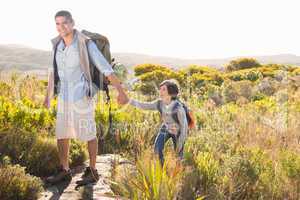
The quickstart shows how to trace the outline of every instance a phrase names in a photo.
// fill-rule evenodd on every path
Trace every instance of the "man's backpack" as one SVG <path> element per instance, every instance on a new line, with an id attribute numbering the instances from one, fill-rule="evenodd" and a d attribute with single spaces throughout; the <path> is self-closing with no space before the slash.
<path id="1" fill-rule="evenodd" d="M 186 104 L 178 100 L 177 101 L 173 107 L 172 110 L 172 117 L 174 121 L 178 124 L 179 124 L 179 121 L 177 113 L 178 109 L 179 106 L 182 105 L 185 111 L 186 116 L 188 125 L 188 128 L 191 129 L 195 128 L 195 118 L 192 112 L 187 106 Z M 161 114 L 162 114 L 161 103 L 162 103 L 160 99 L 158 102 L 157 108 L 160 113 Z"/>
<path id="2" fill-rule="evenodd" d="M 107 103 L 109 103 L 109 114 L 108 119 L 109 123 L 109 127 L 107 131 L 109 136 L 110 135 L 111 135 L 113 131 L 111 108 L 109 90 L 108 86 L 109 84 L 109 80 L 105 77 L 103 73 L 98 70 L 98 69 L 93 63 L 89 57 L 90 70 L 91 74 L 92 81 L 93 83 L 97 88 L 96 90 L 101 90 L 106 92 L 107 99 Z M 80 31 L 92 40 L 96 45 L 99 50 L 105 58 L 106 59 L 108 63 L 112 65 L 112 69 L 116 65 L 112 64 L 114 60 L 111 56 L 109 40 L 104 36 L 100 34 L 96 33 L 94 33 L 84 30 Z"/>
<path id="3" fill-rule="evenodd" d="M 109 41 L 106 37 L 102 35 L 97 33 L 93 33 L 85 30 L 82 30 L 81 32 L 92 40 L 96 45 L 99 50 L 103 55 L 109 64 L 112 64 L 112 62 L 115 60 L 111 58 L 110 46 Z M 91 62 L 90 58 L 89 57 L 90 63 L 90 68 L 91 76 L 93 84 L 97 87 L 97 90 L 102 90 L 106 92 L 107 97 L 107 101 L 109 101 L 110 100 L 109 91 L 108 87 L 109 83 L 108 79 L 104 76 L 104 74 L 100 72 L 96 66 Z M 112 66 L 113 67 L 115 65 L 112 65 Z"/>

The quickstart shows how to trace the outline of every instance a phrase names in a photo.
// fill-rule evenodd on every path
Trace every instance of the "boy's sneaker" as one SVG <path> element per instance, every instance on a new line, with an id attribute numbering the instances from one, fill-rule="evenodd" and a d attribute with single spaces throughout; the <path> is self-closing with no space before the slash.
<path id="1" fill-rule="evenodd" d="M 56 184 L 63 181 L 71 181 L 72 178 L 72 174 L 70 169 L 68 170 L 62 169 L 64 168 L 60 166 L 57 173 L 55 175 L 51 176 L 46 179 L 46 182 L 50 184 Z"/>

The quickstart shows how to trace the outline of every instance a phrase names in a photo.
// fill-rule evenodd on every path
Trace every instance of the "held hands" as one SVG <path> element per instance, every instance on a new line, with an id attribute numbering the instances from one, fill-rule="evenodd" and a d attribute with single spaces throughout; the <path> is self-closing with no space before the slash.
<path id="1" fill-rule="evenodd" d="M 124 91 L 119 91 L 118 97 L 117 98 L 117 102 L 122 105 L 123 105 L 128 103 L 129 99 L 127 95 Z"/>
<path id="2" fill-rule="evenodd" d="M 118 79 L 114 73 L 111 74 L 107 76 L 108 79 L 114 87 L 118 90 L 118 94 L 117 101 L 119 104 L 123 105 L 127 103 L 128 103 L 129 99 L 126 94 L 123 88 L 122 87 L 121 83 Z"/>

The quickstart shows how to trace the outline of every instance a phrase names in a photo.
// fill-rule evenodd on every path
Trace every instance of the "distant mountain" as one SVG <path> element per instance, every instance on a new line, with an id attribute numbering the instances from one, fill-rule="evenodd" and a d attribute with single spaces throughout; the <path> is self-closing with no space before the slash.
<path id="1" fill-rule="evenodd" d="M 156 63 L 168 66 L 175 68 L 179 68 L 187 66 L 192 64 L 203 65 L 209 66 L 217 68 L 221 68 L 232 60 L 239 58 L 240 57 L 234 57 L 219 59 L 184 59 L 165 57 L 152 56 L 140 54 L 126 53 L 114 53 L 114 57 L 121 62 L 127 66 L 133 66 L 138 64 L 147 63 Z M 300 57 L 292 54 L 278 54 L 280 55 L 262 56 L 246 56 L 251 57 L 257 59 L 260 63 L 265 64 L 271 63 L 282 64 L 287 64 L 300 66 Z"/>
<path id="2" fill-rule="evenodd" d="M 35 72 L 41 75 L 45 75 L 47 72 L 47 67 L 51 66 L 52 62 L 51 57 L 51 52 L 42 50 L 34 49 L 29 47 L 18 45 L 0 45 L 0 70 L 5 71 L 13 69 L 18 70 L 24 72 Z M 203 65 L 209 66 L 217 68 L 221 68 L 231 60 L 238 58 L 239 57 L 235 57 L 220 59 L 183 59 L 167 57 L 152 56 L 140 54 L 130 53 L 113 53 L 113 57 L 115 57 L 118 62 L 122 63 L 129 68 L 130 71 L 132 71 L 133 67 L 139 64 L 148 63 L 159 64 L 167 66 L 174 68 L 179 68 L 187 66 L 192 64 Z M 257 59 L 261 63 L 267 63 L 288 64 L 300 66 L 300 56 L 289 54 L 279 54 L 281 55 L 263 56 L 249 56 Z"/>

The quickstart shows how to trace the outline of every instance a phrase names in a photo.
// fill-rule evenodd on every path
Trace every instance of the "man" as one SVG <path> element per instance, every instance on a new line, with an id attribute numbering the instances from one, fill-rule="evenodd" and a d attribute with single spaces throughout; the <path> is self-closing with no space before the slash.
<path id="1" fill-rule="evenodd" d="M 96 182 L 100 179 L 95 166 L 98 147 L 96 135 L 96 126 L 94 116 L 94 99 L 91 95 L 92 87 L 89 64 L 90 60 L 108 79 L 113 86 L 118 90 L 118 103 L 123 104 L 128 103 L 128 98 L 121 86 L 120 82 L 114 74 L 113 70 L 96 46 L 95 43 L 74 28 L 74 21 L 70 12 L 62 10 L 56 13 L 55 17 L 56 27 L 59 35 L 52 40 L 54 57 L 53 62 L 53 67 L 49 73 L 47 93 L 44 104 L 49 109 L 51 99 L 53 98 L 54 94 L 58 94 L 57 101 L 56 135 L 60 162 L 61 165 L 56 175 L 47 178 L 46 182 L 54 184 L 64 180 L 71 180 L 72 177 L 68 162 L 69 152 L 69 139 L 76 138 L 87 142 L 90 162 L 84 173 L 85 182 Z"/>

